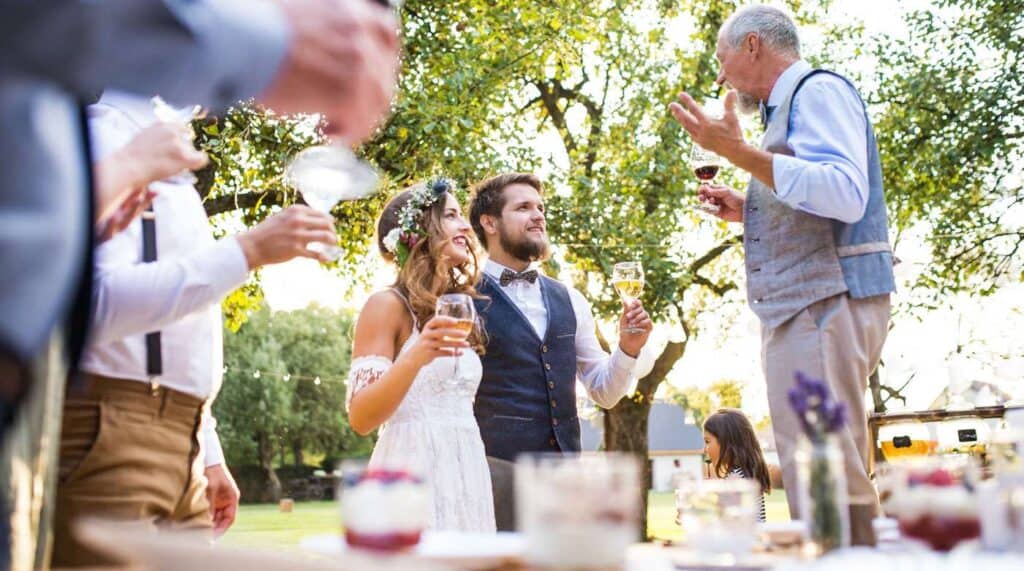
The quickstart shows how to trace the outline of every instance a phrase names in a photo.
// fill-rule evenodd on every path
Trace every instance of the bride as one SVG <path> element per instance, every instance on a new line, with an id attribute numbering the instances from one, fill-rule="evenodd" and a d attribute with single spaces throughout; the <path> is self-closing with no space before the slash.
<path id="1" fill-rule="evenodd" d="M 378 247 L 383 257 L 399 266 L 398 279 L 392 288 L 373 294 L 362 308 L 355 329 L 352 361 L 348 384 L 347 406 L 352 429 L 364 435 L 381 425 L 379 436 L 369 466 L 411 466 L 419 470 L 431 486 L 433 499 L 432 529 L 489 532 L 496 531 L 490 477 L 482 441 L 473 412 L 473 399 L 483 371 L 476 349 L 483 347 L 482 333 L 478 323 L 467 338 L 454 327 L 455 319 L 434 316 L 436 298 L 447 293 L 464 293 L 479 299 L 474 287 L 479 277 L 472 229 L 462 215 L 449 181 L 440 179 L 405 190 L 386 204 L 377 225 Z"/>

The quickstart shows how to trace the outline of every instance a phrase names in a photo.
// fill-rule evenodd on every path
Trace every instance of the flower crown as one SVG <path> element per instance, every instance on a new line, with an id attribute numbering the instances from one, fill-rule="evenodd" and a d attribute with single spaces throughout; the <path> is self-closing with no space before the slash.
<path id="1" fill-rule="evenodd" d="M 410 198 L 406 204 L 401 207 L 398 214 L 398 225 L 387 233 L 382 242 L 386 251 L 394 255 L 399 267 L 404 265 L 414 247 L 427 235 L 421 224 L 421 219 L 424 212 L 446 193 L 453 191 L 454 185 L 451 180 L 444 178 L 430 179 L 427 183 L 412 190 Z"/>

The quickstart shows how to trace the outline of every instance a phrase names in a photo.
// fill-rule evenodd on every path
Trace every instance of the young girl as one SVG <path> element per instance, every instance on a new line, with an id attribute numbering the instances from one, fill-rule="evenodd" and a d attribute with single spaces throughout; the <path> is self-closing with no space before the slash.
<path id="1" fill-rule="evenodd" d="M 771 485 L 769 471 L 761 448 L 752 425 L 746 416 L 740 410 L 724 408 L 717 411 L 706 419 L 703 426 L 706 458 L 709 465 L 709 476 L 715 478 L 752 478 L 761 486 L 762 494 L 759 499 L 759 521 L 765 522 L 765 511 L 764 494 L 771 492 Z"/>
<path id="2" fill-rule="evenodd" d="M 395 286 L 372 295 L 361 310 L 355 330 L 347 403 L 351 427 L 364 435 L 381 426 L 369 467 L 409 466 L 421 472 L 432 488 L 433 507 L 430 529 L 495 532 L 490 475 L 481 436 L 473 412 L 473 400 L 483 372 L 477 350 L 482 344 L 480 325 L 474 326 L 469 336 L 455 328 L 455 319 L 434 316 L 436 299 L 445 293 L 462 293 L 478 299 L 474 286 L 479 279 L 472 228 L 463 217 L 449 182 L 443 179 L 416 186 L 397 195 L 385 206 L 377 226 L 378 246 L 383 257 L 399 266 Z"/>

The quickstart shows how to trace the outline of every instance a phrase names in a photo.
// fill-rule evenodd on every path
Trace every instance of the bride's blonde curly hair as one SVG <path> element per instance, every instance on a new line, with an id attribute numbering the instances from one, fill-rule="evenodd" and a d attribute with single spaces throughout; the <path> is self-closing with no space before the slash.
<path id="1" fill-rule="evenodd" d="M 447 195 L 452 193 L 451 185 L 434 183 L 431 190 L 437 196 L 420 214 L 416 224 L 426 237 L 413 243 L 403 264 L 399 264 L 395 254 L 385 244 L 385 239 L 392 230 L 399 227 L 402 210 L 413 197 L 414 190 L 422 192 L 425 182 L 408 187 L 391 199 L 385 206 L 377 222 L 377 246 L 382 257 L 398 266 L 398 276 L 393 286 L 405 295 L 420 326 L 434 317 L 436 301 L 441 295 L 449 293 L 464 293 L 475 299 L 487 299 L 474 288 L 480 279 L 480 266 L 477 255 L 479 246 L 473 232 L 466 236 L 469 241 L 469 260 L 460 264 L 452 264 L 443 251 L 452 240 L 444 234 L 443 223 Z M 480 315 L 468 339 L 475 350 L 482 354 L 486 340 Z"/>

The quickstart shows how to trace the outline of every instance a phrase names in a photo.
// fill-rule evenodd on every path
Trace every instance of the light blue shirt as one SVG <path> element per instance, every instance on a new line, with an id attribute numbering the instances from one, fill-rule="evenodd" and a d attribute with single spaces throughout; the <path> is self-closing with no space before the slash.
<path id="1" fill-rule="evenodd" d="M 814 215 L 854 224 L 864 216 L 869 194 L 868 172 L 867 121 L 864 108 L 858 95 L 849 84 L 830 74 L 817 74 L 807 80 L 792 100 L 788 143 L 796 155 L 773 154 L 774 189 L 778 198 L 791 207 Z M 800 60 L 791 65 L 777 80 L 769 96 L 768 107 L 775 107 L 782 103 L 800 77 L 812 67 L 806 61 Z"/>

